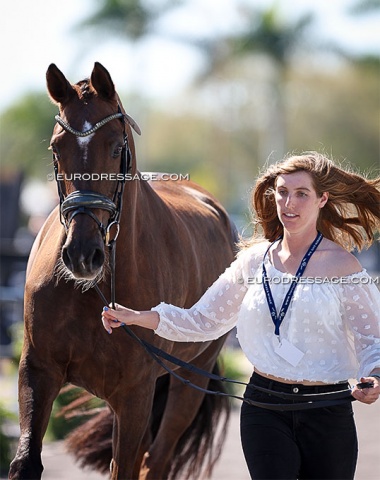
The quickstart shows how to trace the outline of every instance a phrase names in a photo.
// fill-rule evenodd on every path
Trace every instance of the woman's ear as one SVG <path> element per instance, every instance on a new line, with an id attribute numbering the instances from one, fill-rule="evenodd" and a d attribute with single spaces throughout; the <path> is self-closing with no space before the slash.
<path id="1" fill-rule="evenodd" d="M 328 192 L 323 192 L 322 196 L 320 198 L 320 202 L 319 207 L 322 208 L 323 208 L 325 204 L 326 204 L 328 200 L 329 194 Z"/>

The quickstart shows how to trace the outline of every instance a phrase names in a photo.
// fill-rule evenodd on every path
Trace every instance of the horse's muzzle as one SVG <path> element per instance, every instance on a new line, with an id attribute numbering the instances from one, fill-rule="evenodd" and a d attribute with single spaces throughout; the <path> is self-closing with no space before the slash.
<path id="1" fill-rule="evenodd" d="M 94 238 L 86 242 L 77 240 L 72 236 L 62 248 L 62 260 L 66 267 L 77 280 L 93 280 L 99 275 L 103 267 L 105 259 L 104 249 L 104 245 L 102 241 L 96 242 L 97 238 Z"/>

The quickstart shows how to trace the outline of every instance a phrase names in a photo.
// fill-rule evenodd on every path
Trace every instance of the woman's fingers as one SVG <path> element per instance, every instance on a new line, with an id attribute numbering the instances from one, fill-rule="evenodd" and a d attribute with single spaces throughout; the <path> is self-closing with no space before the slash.
<path id="1" fill-rule="evenodd" d="M 373 385 L 368 388 L 363 388 L 359 389 L 356 385 L 353 390 L 352 394 L 356 400 L 361 401 L 359 402 L 370 404 L 375 402 L 379 398 L 380 392 L 380 386 L 378 381 L 376 378 L 368 377 L 363 377 L 359 380 L 362 382 L 369 382 Z"/>
<path id="2" fill-rule="evenodd" d="M 112 328 L 111 328 L 109 320 L 107 319 L 102 315 L 102 322 L 103 326 L 108 333 L 111 334 L 112 332 Z"/>
<path id="3" fill-rule="evenodd" d="M 122 312 L 117 310 L 118 306 L 120 308 L 117 304 L 115 309 L 113 309 L 109 307 L 104 307 L 102 313 L 102 322 L 104 327 L 108 333 L 112 333 L 112 329 L 115 328 L 125 325 L 122 321 L 119 320 L 118 315 Z"/>

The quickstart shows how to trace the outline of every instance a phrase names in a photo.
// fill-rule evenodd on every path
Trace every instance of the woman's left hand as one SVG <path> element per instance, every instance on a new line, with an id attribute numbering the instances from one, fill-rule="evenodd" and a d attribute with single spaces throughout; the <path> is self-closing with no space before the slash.
<path id="1" fill-rule="evenodd" d="M 373 387 L 361 389 L 356 386 L 354 388 L 352 391 L 352 394 L 355 399 L 363 403 L 370 404 L 374 403 L 378 399 L 380 395 L 380 379 L 376 377 L 362 377 L 359 382 L 369 382 L 373 383 Z"/>

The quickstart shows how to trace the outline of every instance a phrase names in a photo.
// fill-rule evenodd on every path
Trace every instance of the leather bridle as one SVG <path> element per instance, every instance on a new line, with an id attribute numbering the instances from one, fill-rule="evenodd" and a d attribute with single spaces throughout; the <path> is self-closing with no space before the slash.
<path id="1" fill-rule="evenodd" d="M 60 220 L 67 234 L 71 222 L 76 215 L 81 214 L 87 214 L 95 221 L 101 232 L 105 245 L 109 246 L 111 242 L 116 241 L 118 235 L 123 193 L 126 179 L 126 174 L 130 172 L 131 168 L 131 154 L 125 129 L 125 116 L 122 112 L 119 105 L 118 112 L 109 116 L 98 122 L 92 127 L 86 131 L 82 132 L 75 129 L 58 115 L 54 118 L 64 130 L 78 137 L 85 137 L 91 135 L 107 123 L 115 119 L 120 119 L 123 125 L 123 145 L 121 153 L 120 173 L 117 177 L 117 183 L 112 200 L 106 196 L 97 192 L 86 190 L 76 190 L 65 197 L 63 193 L 58 173 L 58 163 L 54 162 L 55 175 L 60 203 Z M 93 211 L 97 209 L 104 210 L 109 213 L 109 218 L 106 226 L 102 223 Z M 110 233 L 115 226 L 116 232 L 111 240 L 111 233 Z"/>

